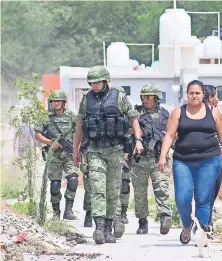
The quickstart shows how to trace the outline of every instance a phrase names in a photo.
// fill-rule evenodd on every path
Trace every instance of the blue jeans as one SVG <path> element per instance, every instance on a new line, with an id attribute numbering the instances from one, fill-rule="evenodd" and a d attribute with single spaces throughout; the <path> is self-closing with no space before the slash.
<path id="1" fill-rule="evenodd" d="M 192 199 L 194 194 L 194 198 L 196 207 L 196 212 L 195 214 L 199 221 L 205 224 L 209 224 L 210 220 L 211 210 L 211 198 L 216 180 L 219 174 L 220 168 L 221 168 L 220 157 L 218 156 L 207 160 L 198 162 L 184 162 L 173 160 L 173 171 L 176 205 L 178 210 L 184 227 L 189 228 L 192 223 L 191 215 L 192 211 Z"/>

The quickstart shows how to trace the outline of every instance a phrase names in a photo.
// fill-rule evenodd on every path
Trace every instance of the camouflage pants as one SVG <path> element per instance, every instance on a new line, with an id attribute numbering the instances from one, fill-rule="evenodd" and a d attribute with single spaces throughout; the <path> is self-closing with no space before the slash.
<path id="1" fill-rule="evenodd" d="M 95 216 L 105 217 L 108 219 L 115 219 L 116 213 L 117 205 L 120 193 L 121 181 L 121 177 L 122 173 L 121 171 L 123 159 L 123 154 L 122 149 L 113 151 L 110 147 L 109 149 L 104 149 L 103 153 L 97 152 L 87 152 L 87 158 L 89 170 L 89 174 L 91 186 L 91 202 L 92 216 L 97 217 Z"/>
<path id="2" fill-rule="evenodd" d="M 91 211 L 91 187 L 89 175 L 90 174 L 86 173 L 83 175 L 84 187 L 85 192 L 84 194 L 83 209 L 86 211 Z"/>
<path id="3" fill-rule="evenodd" d="M 87 159 L 87 152 L 85 151 L 86 152 L 82 152 L 80 156 L 81 158 L 81 160 L 80 169 L 83 174 L 84 189 L 85 191 L 84 195 L 83 208 L 86 211 L 91 211 L 91 188 L 89 174 Z"/>
<path id="4" fill-rule="evenodd" d="M 128 207 L 129 202 L 130 192 L 126 194 L 122 193 L 120 193 L 120 197 L 119 198 L 116 212 L 116 216 L 119 217 L 121 216 L 122 206 L 126 206 Z M 130 172 L 123 172 L 122 170 L 122 182 L 124 179 L 130 181 Z"/>
<path id="5" fill-rule="evenodd" d="M 171 216 L 171 210 L 169 196 L 169 187 L 170 173 L 166 173 L 163 174 L 159 172 L 157 168 L 157 164 L 154 158 L 141 157 L 140 162 L 137 164 L 133 162 L 132 167 L 132 174 L 131 176 L 134 189 L 135 211 L 136 217 L 140 219 L 147 217 L 149 213 L 148 210 L 148 181 L 149 177 L 151 177 L 157 209 L 157 216 Z"/>
<path id="6" fill-rule="evenodd" d="M 47 174 L 50 181 L 55 180 L 62 180 L 62 176 L 64 170 L 65 173 L 65 177 L 70 176 L 78 176 L 79 171 L 77 167 L 74 166 L 73 157 L 72 159 L 72 154 L 66 154 L 58 150 L 59 151 L 54 151 L 47 164 Z M 67 188 L 65 192 L 64 197 L 68 199 L 74 199 L 77 192 L 73 192 Z M 60 201 L 62 197 L 62 196 L 61 192 L 59 194 L 55 196 L 51 195 L 51 201 L 52 203 L 56 203 Z"/>

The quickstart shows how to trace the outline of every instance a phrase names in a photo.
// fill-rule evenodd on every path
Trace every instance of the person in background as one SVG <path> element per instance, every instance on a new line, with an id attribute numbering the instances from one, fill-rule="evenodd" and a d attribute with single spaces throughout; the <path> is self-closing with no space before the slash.
<path id="1" fill-rule="evenodd" d="M 212 111 L 213 108 L 218 106 L 219 99 L 218 97 L 218 93 L 216 87 L 212 85 L 205 85 L 205 90 L 204 101 L 207 105 L 208 104 Z M 211 216 L 210 223 L 213 227 L 212 216 L 214 203 L 217 197 L 221 187 L 222 177 L 222 168 L 216 181 L 215 186 L 214 193 L 212 194 L 211 207 Z M 220 145 L 221 151 L 221 164 L 222 162 L 222 144 L 218 141 Z M 222 115 L 221 116 L 222 118 Z"/>
<path id="2" fill-rule="evenodd" d="M 47 151 L 51 146 L 53 149 L 52 154 L 49 159 L 47 165 L 47 174 L 50 181 L 50 188 L 51 200 L 53 211 L 53 219 L 60 219 L 60 202 L 62 198 L 62 195 L 60 191 L 61 187 L 61 183 L 63 171 L 65 172 L 65 176 L 67 180 L 67 187 L 64 196 L 66 200 L 65 209 L 63 219 L 72 220 L 76 220 L 77 218 L 74 214 L 72 210 L 77 189 L 78 185 L 78 178 L 79 170 L 74 164 L 71 151 L 70 153 L 63 151 L 61 144 L 57 143 L 57 138 L 62 136 L 70 142 L 73 142 L 73 137 L 75 130 L 76 123 L 75 120 L 75 115 L 69 110 L 65 108 L 66 99 L 66 95 L 64 91 L 60 90 L 53 90 L 49 98 L 51 105 L 52 109 L 49 116 L 48 120 L 44 123 L 40 123 L 34 127 L 35 135 L 36 140 L 46 145 L 44 150 Z"/>
<path id="3" fill-rule="evenodd" d="M 164 137 L 166 125 L 169 117 L 169 112 L 159 105 L 162 98 L 161 86 L 151 83 L 146 85 L 140 91 L 141 105 L 136 105 L 135 108 L 139 114 L 138 118 L 143 135 L 142 135 L 144 150 L 137 160 L 132 160 L 132 182 L 134 190 L 135 208 L 135 214 L 139 221 L 139 226 L 136 232 L 138 234 L 144 234 L 148 233 L 148 222 L 147 218 L 149 214 L 148 207 L 148 202 L 147 198 L 148 194 L 148 183 L 149 177 L 151 178 L 157 209 L 157 214 L 160 219 L 160 233 L 164 235 L 168 233 L 172 224 L 172 213 L 170 203 L 169 190 L 170 172 L 164 175 L 158 171 L 158 167 L 157 167 L 162 141 Z"/>
<path id="4" fill-rule="evenodd" d="M 161 153 L 158 166 L 160 171 L 164 173 L 166 169 L 166 157 L 174 138 L 177 133 L 178 138 L 175 144 L 175 148 L 173 156 L 173 173 L 176 205 L 182 221 L 183 227 L 182 231 L 180 235 L 180 240 L 182 244 L 188 244 L 191 238 L 191 231 L 193 223 L 191 218 L 192 208 L 192 199 L 194 195 L 196 209 L 195 214 L 202 226 L 208 226 L 210 221 L 211 209 L 211 200 L 213 189 L 221 167 L 220 148 L 216 134 L 217 133 L 219 140 L 222 141 L 222 123 L 220 113 L 217 108 L 210 109 L 204 102 L 204 85 L 201 81 L 195 80 L 189 83 L 187 87 L 187 96 L 188 100 L 187 104 L 175 109 L 170 116 L 167 124 L 166 133 L 162 146 Z"/>

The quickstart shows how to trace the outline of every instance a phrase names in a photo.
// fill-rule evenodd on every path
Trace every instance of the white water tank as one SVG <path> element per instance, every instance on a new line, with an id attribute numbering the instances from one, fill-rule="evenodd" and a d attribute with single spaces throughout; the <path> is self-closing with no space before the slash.
<path id="1" fill-rule="evenodd" d="M 184 9 L 166 9 L 164 15 L 163 13 L 160 17 L 159 36 L 160 45 L 165 45 L 174 44 L 174 38 L 178 44 L 188 44 L 190 43 L 191 33 L 191 19 Z"/>
<path id="2" fill-rule="evenodd" d="M 204 56 L 204 45 L 201 41 L 201 40 L 196 37 L 198 36 L 191 36 L 191 44 L 193 45 L 194 49 L 194 55 L 199 58 L 203 58 Z"/>
<path id="3" fill-rule="evenodd" d="M 137 60 L 129 59 L 129 66 L 130 66 L 133 71 L 137 65 L 138 66 L 139 66 L 139 62 Z"/>
<path id="4" fill-rule="evenodd" d="M 110 44 L 107 49 L 107 66 L 110 67 L 122 67 L 129 66 L 129 49 L 124 42 L 114 42 Z"/>
<path id="5" fill-rule="evenodd" d="M 221 57 L 221 41 L 218 36 L 209 36 L 203 41 L 204 45 L 204 54 L 205 58 L 216 58 Z"/>
<path id="6" fill-rule="evenodd" d="M 204 58 L 204 45 L 202 42 L 198 44 L 195 46 L 195 55 L 199 58 Z"/>

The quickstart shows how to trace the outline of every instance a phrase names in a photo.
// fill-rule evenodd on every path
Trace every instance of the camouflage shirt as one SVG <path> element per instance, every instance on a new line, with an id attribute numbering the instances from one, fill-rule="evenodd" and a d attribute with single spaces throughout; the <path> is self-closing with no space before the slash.
<path id="1" fill-rule="evenodd" d="M 71 142 L 73 141 L 73 137 L 75 130 L 76 123 L 76 119 L 74 113 L 70 111 L 65 109 L 63 114 L 59 115 L 54 112 L 50 115 L 54 116 L 53 119 L 53 120 L 64 135 L 67 133 L 69 133 L 64 137 Z M 48 127 L 48 129 L 52 135 L 57 137 L 59 136 L 59 132 L 58 131 L 55 127 L 53 123 L 52 123 L 49 118 L 45 123 L 41 123 L 35 126 L 34 129 L 35 132 L 39 132 L 42 134 Z"/>

